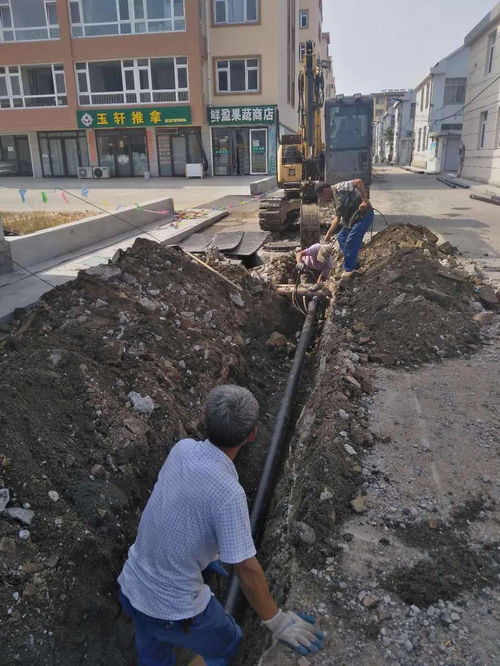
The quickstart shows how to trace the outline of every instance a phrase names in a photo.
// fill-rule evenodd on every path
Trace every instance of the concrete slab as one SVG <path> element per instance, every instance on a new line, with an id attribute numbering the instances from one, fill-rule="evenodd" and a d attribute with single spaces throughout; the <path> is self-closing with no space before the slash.
<path id="1" fill-rule="evenodd" d="M 29 234 L 5 238 L 10 248 L 12 259 L 19 264 L 29 266 L 78 250 L 130 231 L 136 227 L 144 228 L 160 220 L 165 218 L 166 212 L 173 214 L 174 206 L 172 199 L 160 199 L 142 203 L 140 208 L 133 206 L 121 209 L 114 213 L 104 214 L 86 218 L 58 226 L 45 229 Z"/>
<path id="2" fill-rule="evenodd" d="M 59 257 L 57 262 L 51 261 L 27 267 L 27 271 L 20 271 L 0 277 L 0 321 L 11 319 L 16 308 L 27 307 L 37 302 L 42 295 L 54 287 L 74 279 L 79 271 L 109 261 L 118 249 L 126 249 L 134 244 L 136 238 L 145 238 L 169 245 L 175 245 L 187 236 L 216 222 L 227 215 L 227 211 L 220 211 L 196 209 L 190 212 L 193 216 L 189 219 L 189 211 L 184 211 L 185 219 L 178 219 L 171 216 L 145 228 L 142 233 L 136 232 L 121 235 L 107 241 L 86 248 L 84 252 L 77 252 Z"/>
<path id="3" fill-rule="evenodd" d="M 257 180 L 250 185 L 250 195 L 256 195 L 264 193 L 274 189 L 277 187 L 277 183 L 276 176 L 271 176 Z"/>

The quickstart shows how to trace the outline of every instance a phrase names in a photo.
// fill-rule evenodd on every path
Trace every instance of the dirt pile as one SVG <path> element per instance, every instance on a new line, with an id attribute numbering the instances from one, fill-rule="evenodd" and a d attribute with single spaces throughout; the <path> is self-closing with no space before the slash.
<path id="1" fill-rule="evenodd" d="M 260 448 L 254 449 L 252 460 L 241 459 L 241 479 L 251 497 L 254 489 L 275 404 L 280 400 L 282 381 L 290 366 L 285 352 L 264 344 L 274 330 L 293 336 L 296 322 L 289 316 L 287 302 L 262 285 L 247 278 L 241 292 L 189 259 L 180 251 L 164 248 L 149 241 L 139 240 L 113 264 L 92 268 L 74 281 L 51 291 L 34 311 L 22 316 L 0 343 L 5 350 L 0 365 L 0 488 L 8 500 L 7 513 L 0 514 L 0 602 L 2 663 L 58 665 L 87 664 L 122 665 L 132 663 L 131 632 L 117 605 L 115 580 L 135 534 L 138 518 L 169 447 L 184 435 L 202 436 L 202 404 L 207 393 L 217 382 L 238 382 L 253 389 L 263 406 Z"/>
<path id="2" fill-rule="evenodd" d="M 362 278 L 352 277 L 340 280 L 336 314 L 344 326 L 344 338 L 359 352 L 368 355 L 369 360 L 389 366 L 396 364 L 415 366 L 425 362 L 461 354 L 475 349 L 479 339 L 479 325 L 472 319 L 481 307 L 476 300 L 475 288 L 467 274 L 458 268 L 456 260 L 441 252 L 436 244 L 437 237 L 425 228 L 411 225 L 389 227 L 375 235 L 361 253 Z"/>

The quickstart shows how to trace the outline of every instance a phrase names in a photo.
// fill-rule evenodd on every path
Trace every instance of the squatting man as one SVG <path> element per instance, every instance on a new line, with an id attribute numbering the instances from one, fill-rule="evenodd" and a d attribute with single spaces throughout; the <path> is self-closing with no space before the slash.
<path id="1" fill-rule="evenodd" d="M 205 441 L 181 440 L 170 451 L 142 515 L 135 543 L 131 547 L 119 579 L 121 604 L 134 623 L 139 666 L 168 666 L 175 664 L 174 647 L 188 648 L 202 657 L 208 666 L 223 666 L 229 664 L 241 641 L 242 631 L 233 618 L 229 616 L 204 582 L 202 572 L 209 567 L 216 568 L 222 562 L 233 565 L 243 591 L 249 603 L 275 638 L 303 655 L 316 652 L 323 647 L 323 635 L 317 628 L 313 617 L 279 609 L 270 593 L 267 579 L 256 557 L 245 493 L 239 482 L 234 460 L 243 446 L 250 446 L 256 438 L 259 409 L 257 401 L 249 390 L 233 385 L 224 385 L 211 390 L 205 406 L 205 424 L 208 437 Z"/>
<path id="2" fill-rule="evenodd" d="M 320 200 L 326 202 L 334 201 L 335 215 L 324 239 L 325 246 L 312 246 L 300 253 L 304 258 L 311 257 L 322 265 L 312 267 L 321 271 L 319 279 L 323 279 L 326 271 L 326 277 L 333 264 L 331 257 L 334 245 L 329 243 L 340 226 L 341 228 L 337 238 L 343 257 L 344 276 L 348 277 L 359 267 L 358 260 L 358 255 L 362 245 L 364 236 L 374 222 L 374 211 L 368 197 L 366 189 L 361 179 L 344 181 L 332 186 L 325 182 L 319 182 L 316 186 L 316 191 Z"/>

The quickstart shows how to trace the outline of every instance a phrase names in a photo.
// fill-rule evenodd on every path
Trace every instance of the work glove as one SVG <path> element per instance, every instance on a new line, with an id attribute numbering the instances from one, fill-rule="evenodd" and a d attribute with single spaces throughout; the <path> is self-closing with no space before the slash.
<path id="1" fill-rule="evenodd" d="M 229 577 L 229 573 L 224 567 L 221 560 L 215 560 L 208 564 L 206 568 L 203 573 L 210 571 L 224 577 Z"/>
<path id="2" fill-rule="evenodd" d="M 279 610 L 277 614 L 272 618 L 264 622 L 267 628 L 271 630 L 275 639 L 283 643 L 298 653 L 305 656 L 309 654 L 318 652 L 323 646 L 323 642 L 324 636 L 322 632 L 314 629 L 315 618 L 306 614 Z"/>
<path id="3" fill-rule="evenodd" d="M 300 262 L 296 264 L 296 270 L 300 273 L 304 271 L 305 269 L 306 268 L 304 263 Z"/>

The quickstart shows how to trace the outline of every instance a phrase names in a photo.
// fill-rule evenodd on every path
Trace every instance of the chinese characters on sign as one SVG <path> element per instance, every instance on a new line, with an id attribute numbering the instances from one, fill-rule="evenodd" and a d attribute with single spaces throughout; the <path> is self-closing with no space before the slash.
<path id="1" fill-rule="evenodd" d="M 271 124 L 275 122 L 276 108 L 274 105 L 266 105 L 262 106 L 223 107 L 208 107 L 208 120 L 210 125 L 229 124 Z"/>
<path id="2" fill-rule="evenodd" d="M 121 110 L 113 109 L 104 109 L 81 111 L 77 112 L 78 127 L 84 129 L 100 129 L 122 127 L 170 126 L 184 125 L 188 125 L 192 123 L 191 108 L 188 106 L 178 106 L 180 107 L 153 108 L 143 107 L 145 108 L 125 109 Z"/>

